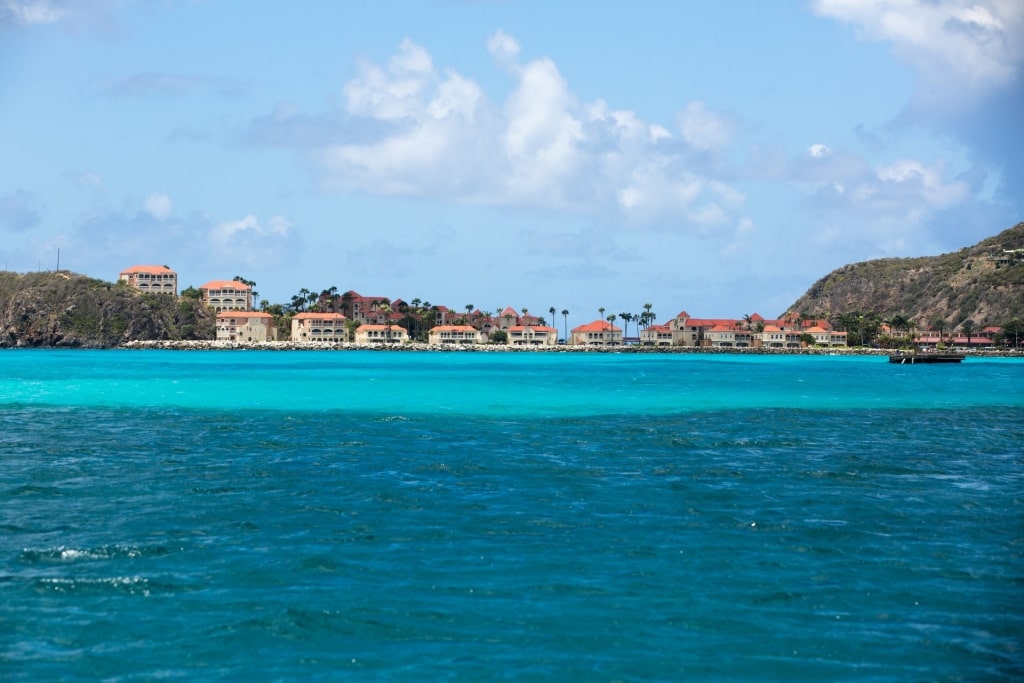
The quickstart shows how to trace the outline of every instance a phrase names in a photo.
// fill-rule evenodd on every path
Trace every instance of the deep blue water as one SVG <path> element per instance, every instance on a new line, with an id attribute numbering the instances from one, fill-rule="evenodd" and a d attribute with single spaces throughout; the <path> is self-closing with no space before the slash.
<path id="1" fill-rule="evenodd" d="M 635 355 L 330 352 L 9 351 L 0 353 L 0 680 L 219 680 L 858 681 L 1015 681 L 1024 679 L 1024 361 L 971 359 L 958 366 L 893 366 L 883 358 Z"/>

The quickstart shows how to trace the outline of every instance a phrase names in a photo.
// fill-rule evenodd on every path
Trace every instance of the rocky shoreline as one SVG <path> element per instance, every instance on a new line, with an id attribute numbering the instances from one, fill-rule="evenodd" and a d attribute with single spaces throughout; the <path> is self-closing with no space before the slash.
<path id="1" fill-rule="evenodd" d="M 138 350 L 150 349 L 189 351 L 236 350 L 259 351 L 370 351 L 393 352 L 474 353 L 595 353 L 642 354 L 763 355 L 797 355 L 810 356 L 871 355 L 886 356 L 898 351 L 886 349 L 809 348 L 797 349 L 749 348 L 703 348 L 672 346 L 634 346 L 612 347 L 546 346 L 522 347 L 496 344 L 452 345 L 439 346 L 420 343 L 410 343 L 389 345 L 375 344 L 371 345 L 339 342 L 297 342 L 285 341 L 248 343 L 208 340 L 186 341 L 129 341 L 117 348 Z M 971 350 L 966 352 L 969 356 L 988 357 L 1024 357 L 1024 353 L 1012 351 L 993 351 Z"/>

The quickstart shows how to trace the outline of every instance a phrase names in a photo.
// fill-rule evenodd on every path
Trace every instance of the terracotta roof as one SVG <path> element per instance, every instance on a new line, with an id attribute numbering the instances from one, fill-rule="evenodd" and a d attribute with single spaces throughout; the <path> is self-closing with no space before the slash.
<path id="1" fill-rule="evenodd" d="M 557 333 L 557 330 L 554 328 L 549 326 L 531 325 L 514 325 L 509 328 L 509 331 L 524 331 L 527 329 L 531 329 L 535 331 L 546 332 L 552 332 Z"/>
<path id="2" fill-rule="evenodd" d="M 396 324 L 389 325 L 381 324 L 363 324 L 358 329 L 359 331 L 376 330 L 383 330 L 385 331 L 389 329 L 393 332 L 399 330 L 406 331 L 404 327 Z"/>
<path id="3" fill-rule="evenodd" d="M 430 332 L 451 331 L 455 331 L 477 333 L 478 331 L 473 327 L 466 325 L 439 325 L 431 328 Z"/>
<path id="4" fill-rule="evenodd" d="M 753 321 L 762 322 L 765 320 L 760 314 L 755 312 L 751 315 L 750 316 L 750 320 Z"/>
<path id="5" fill-rule="evenodd" d="M 514 310 L 510 305 L 500 313 L 499 317 L 512 317 L 519 318 L 519 313 Z"/>
<path id="6" fill-rule="evenodd" d="M 176 274 L 176 272 L 162 265 L 136 265 L 124 270 L 120 274 L 122 275 L 136 273 L 159 274 Z"/>
<path id="7" fill-rule="evenodd" d="M 303 320 L 314 319 L 324 320 L 343 321 L 347 319 L 342 313 L 318 312 L 304 312 L 293 315 L 293 319 Z"/>
<path id="8" fill-rule="evenodd" d="M 252 290 L 250 286 L 242 282 L 231 280 L 212 280 L 203 285 L 199 288 L 200 290 L 223 289 L 233 289 L 241 291 L 247 291 Z"/>
<path id="9" fill-rule="evenodd" d="M 683 318 L 685 319 L 689 319 L 690 317 L 689 313 L 685 311 L 681 311 L 676 317 L 675 315 L 675 319 Z"/>
<path id="10" fill-rule="evenodd" d="M 268 313 L 259 311 L 222 311 L 217 314 L 217 318 L 254 318 L 273 319 L 272 315 Z"/>
<path id="11" fill-rule="evenodd" d="M 582 325 L 572 329 L 572 332 L 598 332 L 602 331 L 606 332 L 610 331 L 615 332 L 622 332 L 621 328 L 609 323 L 608 321 L 600 320 L 596 320 L 590 323 Z"/>

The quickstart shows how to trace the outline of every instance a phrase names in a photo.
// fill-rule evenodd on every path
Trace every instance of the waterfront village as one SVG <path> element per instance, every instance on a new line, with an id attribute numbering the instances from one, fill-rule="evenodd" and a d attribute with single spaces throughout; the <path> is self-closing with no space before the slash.
<path id="1" fill-rule="evenodd" d="M 255 310 L 253 282 L 237 276 L 231 280 L 211 280 L 197 289 L 191 287 L 180 296 L 196 296 L 216 313 L 216 342 L 227 344 L 263 344 L 281 341 L 288 328 L 280 330 L 276 320 L 290 317 L 290 343 L 302 345 L 349 344 L 360 346 L 406 345 L 420 343 L 436 347 L 480 345 L 530 348 L 573 347 L 579 349 L 633 346 L 752 350 L 843 349 L 864 343 L 864 331 L 853 324 L 838 330 L 829 320 L 788 313 L 778 319 L 767 319 L 756 313 L 737 319 L 691 317 L 685 310 L 659 325 L 649 303 L 641 313 L 604 314 L 606 310 L 598 308 L 599 318 L 569 330 L 565 322 L 561 337 L 555 323 L 558 314 L 566 321 L 570 311 L 550 308 L 551 320 L 509 307 L 491 313 L 469 305 L 461 312 L 415 299 L 409 302 L 361 295 L 353 291 L 338 294 L 336 287 L 319 293 L 302 290 L 287 307 L 262 302 L 262 310 Z M 991 347 L 1003 330 L 997 326 L 955 331 L 928 331 L 918 334 L 909 321 L 904 320 L 906 334 L 916 347 Z M 177 273 L 166 266 L 136 265 L 121 272 L 118 280 L 142 292 L 179 296 Z M 877 330 L 894 337 L 900 332 L 897 321 L 877 321 Z M 631 336 L 630 323 L 636 325 Z"/>

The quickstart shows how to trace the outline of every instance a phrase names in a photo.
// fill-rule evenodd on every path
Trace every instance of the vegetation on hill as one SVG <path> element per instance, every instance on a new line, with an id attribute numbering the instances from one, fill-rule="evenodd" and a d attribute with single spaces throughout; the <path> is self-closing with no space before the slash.
<path id="1" fill-rule="evenodd" d="M 843 266 L 817 281 L 789 309 L 809 317 L 830 319 L 841 329 L 849 329 L 853 320 L 875 320 L 918 330 L 978 330 L 990 325 L 1005 328 L 1024 317 L 1024 252 L 1015 250 L 1024 250 L 1024 222 L 958 252 L 929 257 L 880 259 Z"/>
<path id="2" fill-rule="evenodd" d="M 0 271 L 0 347 L 22 346 L 104 347 L 116 346 L 130 340 L 180 340 L 213 339 L 215 330 L 215 315 L 196 298 L 142 293 L 122 283 L 112 283 L 64 271 L 21 274 Z"/>

